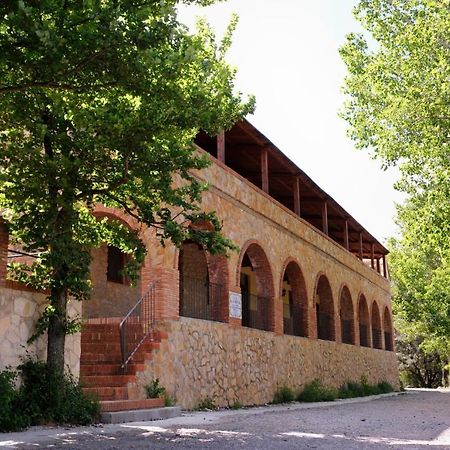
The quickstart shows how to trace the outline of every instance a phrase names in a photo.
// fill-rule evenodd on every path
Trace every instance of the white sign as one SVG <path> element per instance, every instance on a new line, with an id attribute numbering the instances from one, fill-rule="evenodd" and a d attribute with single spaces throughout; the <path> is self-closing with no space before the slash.
<path id="1" fill-rule="evenodd" d="M 242 298 L 241 294 L 233 292 L 229 292 L 229 317 L 240 319 L 242 318 Z"/>

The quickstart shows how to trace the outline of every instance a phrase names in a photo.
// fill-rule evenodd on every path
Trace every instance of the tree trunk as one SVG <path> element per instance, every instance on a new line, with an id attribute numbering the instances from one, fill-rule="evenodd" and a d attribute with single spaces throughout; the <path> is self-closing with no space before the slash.
<path id="1" fill-rule="evenodd" d="M 51 304 L 56 310 L 56 314 L 50 315 L 48 330 L 47 355 L 47 365 L 50 370 L 63 375 L 65 360 L 65 347 L 66 325 L 67 303 L 67 290 L 60 290 L 59 292 L 55 292 L 51 297 L 52 299 Z"/>

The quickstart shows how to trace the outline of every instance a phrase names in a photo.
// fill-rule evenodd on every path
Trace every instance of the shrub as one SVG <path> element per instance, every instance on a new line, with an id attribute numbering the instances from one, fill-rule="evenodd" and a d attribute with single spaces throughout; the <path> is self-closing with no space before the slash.
<path id="1" fill-rule="evenodd" d="M 209 397 L 205 397 L 205 398 L 199 401 L 198 405 L 194 409 L 198 411 L 209 410 L 217 409 L 216 408 L 216 407 L 213 400 Z"/>
<path id="2" fill-rule="evenodd" d="M 286 403 L 291 402 L 295 399 L 295 396 L 292 390 L 287 386 L 281 386 L 275 391 L 274 396 L 272 402 L 274 404 Z"/>
<path id="3" fill-rule="evenodd" d="M 229 407 L 234 410 L 235 410 L 243 408 L 243 407 L 242 403 L 237 400 Z"/>
<path id="4" fill-rule="evenodd" d="M 10 371 L 4 371 L 0 373 L 0 431 L 14 431 L 22 429 L 28 426 L 48 423 L 85 425 L 93 422 L 99 415 L 100 409 L 98 401 L 84 393 L 80 385 L 69 375 L 59 375 L 49 370 L 44 362 L 28 359 L 18 367 L 18 372 Z M 19 375 L 22 382 L 20 388 L 15 387 Z"/>
<path id="5" fill-rule="evenodd" d="M 335 389 L 324 387 L 318 379 L 316 379 L 311 382 L 306 384 L 304 388 L 297 397 L 297 401 L 306 402 L 334 401 L 338 397 L 338 393 Z"/>
<path id="6" fill-rule="evenodd" d="M 50 370 L 44 362 L 29 359 L 18 367 L 22 380 L 22 385 L 20 389 L 20 395 L 23 399 L 24 411 L 30 419 L 31 424 L 36 424 L 52 422 L 84 425 L 91 423 L 99 417 L 100 409 L 99 402 L 91 396 L 83 392 L 80 384 L 76 382 L 72 376 L 68 374 L 60 375 Z"/>
<path id="7" fill-rule="evenodd" d="M 10 370 L 5 370 L 0 373 L 0 432 L 18 431 L 29 425 L 29 421 L 23 411 L 21 403 L 21 397 L 18 391 L 15 387 L 17 376 L 17 372 Z"/>
<path id="8" fill-rule="evenodd" d="M 339 390 L 338 393 L 339 398 L 352 398 L 391 392 L 394 390 L 390 384 L 384 381 L 380 382 L 376 385 L 370 385 L 365 377 L 362 377 L 360 383 L 349 381 L 343 384 Z"/>
<path id="9" fill-rule="evenodd" d="M 163 386 L 161 386 L 158 378 L 155 379 L 145 386 L 145 387 L 147 395 L 148 396 L 146 397 L 151 399 L 164 397 L 167 395 L 166 390 Z"/>
<path id="10" fill-rule="evenodd" d="M 163 396 L 164 400 L 164 406 L 167 407 L 171 407 L 175 405 L 175 399 L 174 399 L 171 397 L 165 392 Z"/>

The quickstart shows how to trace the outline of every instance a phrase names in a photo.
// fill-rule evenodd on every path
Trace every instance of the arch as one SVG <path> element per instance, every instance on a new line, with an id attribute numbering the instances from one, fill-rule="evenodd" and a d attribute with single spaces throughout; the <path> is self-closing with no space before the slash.
<path id="1" fill-rule="evenodd" d="M 359 342 L 360 346 L 366 347 L 370 347 L 370 326 L 369 313 L 368 306 L 366 298 L 364 294 L 360 294 L 358 304 L 358 314 L 359 336 Z"/>
<path id="2" fill-rule="evenodd" d="M 280 282 L 280 297 L 283 302 L 283 328 L 284 334 L 308 337 L 308 306 L 306 284 L 299 264 L 294 260 L 290 258 L 286 262 L 283 267 Z"/>
<path id="3" fill-rule="evenodd" d="M 225 321 L 226 312 L 224 299 L 227 294 L 228 267 L 221 257 L 216 257 L 208 254 L 202 246 L 192 241 L 184 241 L 181 246 L 178 257 L 179 279 L 179 312 L 180 316 L 190 317 L 200 319 L 218 321 Z"/>
<path id="4" fill-rule="evenodd" d="M 241 252 L 238 268 L 242 299 L 242 325 L 247 327 L 256 328 L 268 331 L 274 331 L 275 322 L 274 317 L 274 292 L 273 279 L 269 261 L 264 251 L 261 246 L 254 242 L 250 242 Z"/>
<path id="5" fill-rule="evenodd" d="M 372 348 L 382 349 L 382 332 L 381 321 L 379 309 L 375 300 L 372 304 L 371 313 L 372 340 Z"/>
<path id="6" fill-rule="evenodd" d="M 314 301 L 315 300 L 317 331 L 318 339 L 334 341 L 335 339 L 335 311 L 331 287 L 327 277 L 323 274 L 319 274 L 316 285 Z"/>
<path id="7" fill-rule="evenodd" d="M 391 315 L 388 307 L 386 306 L 384 309 L 383 319 L 383 323 L 385 350 L 389 351 L 393 351 L 394 347 L 393 342 L 393 335 L 392 324 Z"/>
<path id="8" fill-rule="evenodd" d="M 343 285 L 340 291 L 339 311 L 341 327 L 341 337 L 342 343 L 351 344 L 355 344 L 355 332 L 354 315 L 352 298 L 349 289 L 346 285 Z"/>

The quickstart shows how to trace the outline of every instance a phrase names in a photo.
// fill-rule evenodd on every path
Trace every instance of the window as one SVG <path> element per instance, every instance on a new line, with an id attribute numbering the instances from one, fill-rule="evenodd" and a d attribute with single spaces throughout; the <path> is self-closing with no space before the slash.
<path id="1" fill-rule="evenodd" d="M 125 284 L 125 279 L 123 271 L 125 264 L 125 254 L 121 250 L 116 247 L 112 246 L 107 246 L 107 280 L 113 282 Z"/>

